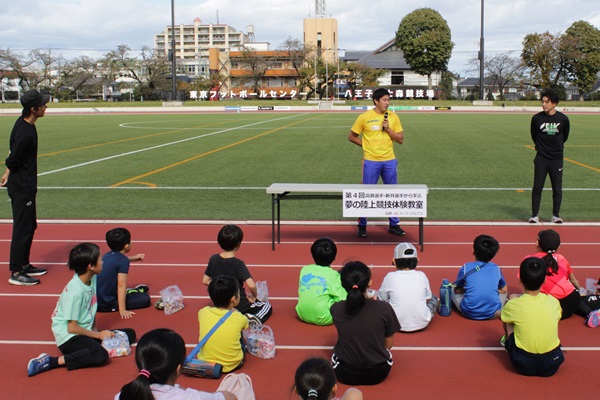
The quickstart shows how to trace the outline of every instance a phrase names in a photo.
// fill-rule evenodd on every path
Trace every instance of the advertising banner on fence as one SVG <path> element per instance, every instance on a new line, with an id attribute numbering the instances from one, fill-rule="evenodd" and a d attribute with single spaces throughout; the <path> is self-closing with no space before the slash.
<path id="1" fill-rule="evenodd" d="M 343 191 L 343 217 L 405 217 L 418 218 L 427 216 L 427 196 L 428 190 L 426 186 L 422 188 L 391 189 L 387 189 L 382 185 L 381 189 L 348 189 Z"/>

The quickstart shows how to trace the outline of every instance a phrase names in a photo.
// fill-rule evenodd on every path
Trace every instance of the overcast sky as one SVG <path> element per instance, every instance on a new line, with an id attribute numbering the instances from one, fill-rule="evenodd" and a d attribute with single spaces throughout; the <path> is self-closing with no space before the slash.
<path id="1" fill-rule="evenodd" d="M 67 59 L 82 55 L 98 57 L 120 44 L 126 44 L 133 49 L 138 49 L 145 45 L 153 47 L 153 37 L 171 23 L 171 0 L 27 0 L 22 3 L 17 0 L 0 0 L 0 48 L 20 51 L 38 48 L 53 48 Z M 477 54 L 480 35 L 481 0 L 374 0 L 327 0 L 327 15 L 338 19 L 340 48 L 350 50 L 373 50 L 393 38 L 400 22 L 406 14 L 418 8 L 429 7 L 438 11 L 449 25 L 455 47 L 449 66 L 450 70 L 462 75 L 477 76 L 476 72 L 468 73 L 467 61 Z M 527 33 L 563 32 L 575 21 L 584 19 L 600 29 L 600 0 L 547 0 L 540 2 L 533 0 L 485 0 L 484 36 L 486 54 L 513 51 L 516 57 L 520 54 L 522 40 Z M 175 0 L 175 12 L 176 24 L 191 24 L 197 16 L 205 23 L 226 24 L 246 33 L 248 25 L 254 25 L 256 41 L 270 43 L 271 49 L 276 49 L 288 37 L 302 39 L 303 18 L 314 17 L 315 0 Z"/>

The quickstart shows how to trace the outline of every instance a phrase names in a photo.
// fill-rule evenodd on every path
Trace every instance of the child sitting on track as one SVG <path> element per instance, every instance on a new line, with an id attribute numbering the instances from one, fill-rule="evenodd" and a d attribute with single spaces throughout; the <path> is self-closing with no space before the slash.
<path id="1" fill-rule="evenodd" d="M 239 303 L 236 308 L 242 313 L 247 315 L 250 319 L 258 318 L 261 323 L 265 323 L 272 313 L 271 303 L 265 302 L 257 301 L 257 289 L 256 284 L 245 263 L 234 256 L 239 249 L 243 239 L 243 232 L 237 225 L 224 225 L 218 233 L 218 242 L 223 251 L 210 257 L 203 279 L 203 285 L 209 285 L 212 280 L 219 276 L 226 275 L 234 277 L 239 282 L 240 288 L 240 298 Z M 245 283 L 250 292 L 247 296 L 243 286 Z"/>
<path id="2" fill-rule="evenodd" d="M 131 234 L 126 228 L 116 228 L 106 232 L 106 241 L 111 251 L 107 253 L 103 256 L 103 264 L 102 273 L 98 275 L 98 312 L 113 312 L 118 310 L 121 318 L 131 318 L 135 313 L 128 310 L 146 308 L 150 306 L 151 300 L 148 292 L 149 288 L 145 285 L 139 285 L 131 289 L 127 289 L 127 282 L 130 264 L 130 261 L 140 261 L 144 259 L 144 254 L 139 254 L 127 257 L 126 255 L 131 249 Z"/>
<path id="3" fill-rule="evenodd" d="M 392 307 L 389 303 L 372 299 L 366 297 L 367 288 L 371 285 L 371 272 L 365 264 L 359 261 L 353 261 L 346 264 L 340 272 L 342 285 L 348 294 L 346 300 L 331 305 L 331 312 L 338 336 L 332 357 L 332 365 L 339 381 L 349 385 L 373 385 L 381 382 L 389 375 L 393 362 L 390 350 L 393 345 L 393 336 L 401 327 Z"/>
<path id="4" fill-rule="evenodd" d="M 179 334 L 169 329 L 154 329 L 143 335 L 137 344 L 135 358 L 136 363 L 139 373 L 135 379 L 122 387 L 121 392 L 116 395 L 114 400 L 186 399 L 193 400 L 236 400 L 236 396 L 229 392 L 206 393 L 192 388 L 184 389 L 179 387 L 176 382 L 182 370 L 186 354 L 185 342 Z"/>
<path id="5" fill-rule="evenodd" d="M 507 284 L 499 267 L 491 261 L 499 250 L 499 242 L 494 238 L 487 235 L 480 235 L 475 238 L 473 246 L 476 261 L 467 263 L 460 269 L 457 278 L 457 285 L 451 293 L 452 301 L 458 310 L 467 318 L 477 320 L 485 320 L 499 317 L 501 308 L 506 298 Z M 478 271 L 470 273 L 474 268 Z"/>
<path id="6" fill-rule="evenodd" d="M 329 400 L 334 399 L 337 390 L 336 377 L 333 369 L 331 365 L 327 360 L 320 358 L 309 358 L 300 364 L 296 371 L 294 388 L 300 399 L 305 400 Z M 363 400 L 362 392 L 355 388 L 349 388 L 339 400 Z"/>
<path id="7" fill-rule="evenodd" d="M 386 275 L 378 292 L 378 298 L 391 304 L 400 323 L 402 332 L 412 332 L 425 329 L 436 313 L 439 301 L 431 292 L 429 281 L 425 273 L 416 270 L 418 259 L 416 247 L 409 243 L 400 243 L 394 248 L 393 263 L 397 270 Z"/>
<path id="8" fill-rule="evenodd" d="M 198 312 L 199 332 L 199 342 L 229 310 L 233 310 L 232 314 L 222 323 L 203 346 L 198 354 L 198 359 L 210 362 L 222 364 L 224 373 L 240 368 L 243 364 L 244 358 L 244 350 L 242 346 L 242 330 L 249 327 L 248 319 L 235 309 L 240 302 L 240 289 L 236 279 L 227 275 L 222 275 L 212 280 L 208 287 L 209 295 L 215 307 L 206 306 Z"/>
<path id="9" fill-rule="evenodd" d="M 530 376 L 541 376 L 545 377 L 554 375 L 564 360 L 564 356 L 560 347 L 560 341 L 558 337 L 558 323 L 561 317 L 561 310 L 558 299 L 540 292 L 540 288 L 546 278 L 547 268 L 543 260 L 536 257 L 530 257 L 522 261 L 519 272 L 519 282 L 523 288 L 523 296 L 511 296 L 502 309 L 501 318 L 505 334 L 501 342 L 505 347 L 512 363 L 519 374 Z"/>
<path id="10" fill-rule="evenodd" d="M 562 311 L 562 315 L 561 319 L 565 319 L 569 317 L 579 308 L 581 300 L 581 287 L 578 282 L 569 263 L 563 255 L 555 253 L 560 245 L 560 237 L 558 233 L 551 229 L 539 231 L 536 244 L 537 252 L 526 257 L 537 257 L 543 259 L 547 268 L 547 276 L 541 288 L 541 292 L 552 296 L 559 300 Z"/>
<path id="11" fill-rule="evenodd" d="M 330 309 L 331 305 L 339 301 L 346 299 L 347 293 L 342 286 L 339 272 L 330 267 L 336 256 L 337 252 L 337 248 L 333 240 L 326 238 L 320 238 L 314 242 L 311 248 L 311 254 L 315 263 L 302 267 L 300 274 L 298 292 L 298 302 L 296 306 L 296 311 L 299 318 L 305 322 L 317 325 L 329 325 L 333 323 Z"/>
<path id="12" fill-rule="evenodd" d="M 91 243 L 83 243 L 75 246 L 69 253 L 68 268 L 76 273 L 65 287 L 52 314 L 52 329 L 57 345 L 63 356 L 55 357 L 42 353 L 36 358 L 30 360 L 28 366 L 28 375 L 33 376 L 42 372 L 59 367 L 66 366 L 68 370 L 73 370 L 88 367 L 100 366 L 106 363 L 109 358 L 108 352 L 101 346 L 101 340 L 115 335 L 111 330 L 97 331 L 95 321 L 97 305 L 96 294 L 96 285 L 97 276 L 102 270 L 99 247 Z M 131 329 L 120 329 L 126 332 L 130 343 L 135 342 L 135 332 Z"/>

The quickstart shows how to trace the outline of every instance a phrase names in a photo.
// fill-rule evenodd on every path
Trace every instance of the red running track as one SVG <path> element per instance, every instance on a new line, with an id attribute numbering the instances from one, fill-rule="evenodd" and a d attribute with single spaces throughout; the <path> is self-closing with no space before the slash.
<path id="1" fill-rule="evenodd" d="M 105 367 L 68 372 L 64 369 L 55 370 L 30 378 L 26 374 L 26 361 L 42 352 L 58 354 L 50 328 L 50 316 L 59 295 L 71 275 L 65 265 L 68 251 L 74 244 L 85 241 L 96 242 L 105 252 L 104 233 L 115 226 L 126 226 L 133 234 L 133 254 L 146 253 L 144 262 L 131 264 L 129 284 L 148 283 L 155 298 L 166 285 L 177 284 L 186 297 L 184 310 L 169 317 L 154 309 L 137 310 L 133 319 L 123 321 L 115 314 L 98 314 L 98 327 L 105 330 L 132 326 L 140 335 L 153 328 L 168 327 L 180 332 L 191 349 L 198 338 L 196 312 L 210 302 L 201 280 L 209 256 L 219 251 L 216 236 L 221 225 L 127 223 L 40 223 L 32 251 L 32 263 L 49 269 L 41 285 L 26 288 L 11 286 L 5 282 L 0 290 L 2 300 L 0 346 L 3 361 L 0 370 L 4 385 L 2 398 L 47 399 L 79 398 L 83 397 L 109 399 L 137 374 L 133 356 L 113 360 Z M 500 321 L 470 321 L 454 312 L 451 317 L 435 317 L 427 330 L 419 333 L 395 335 L 394 366 L 386 381 L 374 387 L 361 387 L 366 399 L 437 398 L 579 398 L 589 397 L 594 388 L 588 366 L 595 368 L 600 349 L 600 329 L 585 328 L 582 317 L 574 316 L 560 323 L 560 335 L 567 361 L 553 378 L 526 378 L 513 372 L 506 354 L 498 344 L 502 331 Z M 338 268 L 348 259 L 358 259 L 373 267 L 373 287 L 378 288 L 385 274 L 391 270 L 392 251 L 397 238 L 388 235 L 384 226 L 371 226 L 367 240 L 355 238 L 354 226 L 287 225 L 282 228 L 282 244 L 271 252 L 270 225 L 242 225 L 246 238 L 237 256 L 246 262 L 256 280 L 267 280 L 274 312 L 267 324 L 273 328 L 278 348 L 275 360 L 262 360 L 249 356 L 242 370 L 252 377 L 258 399 L 289 399 L 295 367 L 308 356 L 329 357 L 336 338 L 335 327 L 319 327 L 301 323 L 295 314 L 298 275 L 301 267 L 312 262 L 309 249 L 315 239 L 322 236 L 332 237 L 338 245 L 338 256 L 333 267 Z M 491 234 L 501 242 L 501 249 L 495 260 L 502 268 L 511 293 L 518 292 L 516 268 L 523 256 L 533 252 L 537 232 L 542 227 L 529 225 L 493 226 L 462 225 L 446 226 L 427 223 L 425 229 L 425 251 L 421 254 L 419 267 L 428 275 L 433 291 L 437 291 L 442 278 L 454 279 L 460 265 L 472 259 L 472 239 L 480 233 Z M 571 263 L 580 282 L 600 276 L 600 267 L 597 260 L 600 226 L 552 226 L 562 235 L 561 251 Z M 0 226 L 1 265 L 7 269 L 11 225 L 3 222 Z M 220 381 L 180 377 L 181 386 L 213 391 Z M 418 226 L 406 226 L 407 236 L 402 241 L 418 242 Z"/>

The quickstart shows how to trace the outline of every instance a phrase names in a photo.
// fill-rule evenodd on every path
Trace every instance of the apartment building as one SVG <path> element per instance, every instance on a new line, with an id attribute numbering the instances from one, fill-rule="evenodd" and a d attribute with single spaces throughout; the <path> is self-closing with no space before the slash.
<path id="1" fill-rule="evenodd" d="M 192 25 L 176 25 L 173 30 L 171 26 L 167 26 L 164 31 L 154 36 L 154 48 L 157 53 L 167 56 L 171 53 L 173 36 L 175 40 L 175 56 L 177 60 L 178 72 L 193 78 L 209 76 L 209 49 L 219 49 L 220 51 L 237 50 L 249 43 L 253 37 L 253 27 L 249 25 L 247 34 L 228 25 L 222 24 L 203 24 L 200 18 L 195 18 Z"/>

